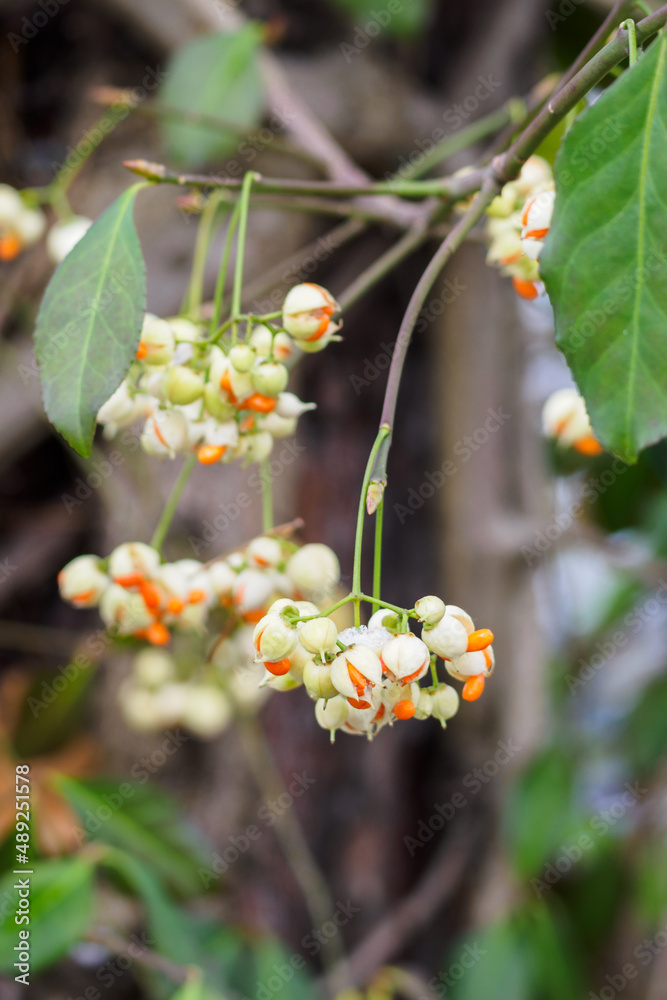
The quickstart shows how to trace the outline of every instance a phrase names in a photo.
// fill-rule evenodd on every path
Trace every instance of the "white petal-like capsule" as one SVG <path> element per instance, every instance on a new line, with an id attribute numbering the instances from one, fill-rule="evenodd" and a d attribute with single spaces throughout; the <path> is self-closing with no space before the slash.
<path id="1" fill-rule="evenodd" d="M 283 309 L 283 325 L 285 330 L 298 341 L 314 341 L 325 335 L 333 327 L 338 328 L 332 320 L 333 315 L 341 311 L 338 303 L 326 289 L 314 283 L 303 283 L 292 288 L 285 298 Z"/>
<path id="2" fill-rule="evenodd" d="M 91 555 L 85 555 L 76 558 L 66 565 L 58 575 L 58 581 L 61 597 L 65 600 L 80 608 L 97 606 L 103 593 L 111 581 L 108 575 L 102 571 L 98 557 Z"/>
<path id="3" fill-rule="evenodd" d="M 144 579 L 152 578 L 157 572 L 160 566 L 160 556 L 156 549 L 144 543 L 138 542 L 131 542 L 121 544 L 113 550 L 109 558 L 109 572 L 114 581 L 122 583 L 125 578 L 138 576 Z"/>
<path id="4" fill-rule="evenodd" d="M 337 690 L 346 697 L 362 701 L 370 688 L 381 683 L 382 676 L 382 667 L 379 657 L 369 647 L 358 645 L 349 647 L 338 655 L 331 665 L 331 678 Z"/>
<path id="5" fill-rule="evenodd" d="M 446 660 L 454 659 L 466 652 L 468 643 L 468 632 L 464 626 L 458 618 L 448 613 L 432 628 L 422 630 L 422 640 L 430 650 Z"/>
<path id="6" fill-rule="evenodd" d="M 330 618 L 320 617 L 303 623 L 299 632 L 299 641 L 308 652 L 317 654 L 321 657 L 324 653 L 335 648 L 338 632 L 334 623 Z"/>
<path id="7" fill-rule="evenodd" d="M 340 579 L 340 567 L 337 556 L 328 546 L 320 543 L 312 543 L 305 545 L 292 555 L 287 563 L 286 572 L 289 578 L 300 593 L 307 598 L 317 601 L 324 599 L 336 586 Z"/>
<path id="8" fill-rule="evenodd" d="M 424 642 L 415 635 L 409 633 L 395 635 L 384 645 L 380 653 L 380 659 L 383 667 L 391 680 L 415 681 L 422 677 L 427 670 L 430 662 L 430 652 Z"/>

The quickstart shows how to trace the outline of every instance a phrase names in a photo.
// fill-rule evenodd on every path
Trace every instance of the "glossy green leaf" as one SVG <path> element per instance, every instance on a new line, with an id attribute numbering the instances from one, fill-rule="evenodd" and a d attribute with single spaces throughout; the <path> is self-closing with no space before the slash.
<path id="1" fill-rule="evenodd" d="M 663 34 L 629 71 L 625 72 L 570 128 L 556 162 L 557 195 L 554 216 L 541 261 L 541 271 L 555 311 L 557 339 L 585 399 L 595 432 L 606 448 L 633 463 L 641 449 L 667 435 L 667 187 L 664 176 L 667 159 L 667 37 Z"/>
<path id="2" fill-rule="evenodd" d="M 0 880 L 0 897 L 3 901 L 0 929 L 0 972 L 14 976 L 19 973 L 13 968 L 16 957 L 15 947 L 19 942 L 19 932 L 22 928 L 30 931 L 30 972 L 34 973 L 65 955 L 70 948 L 81 940 L 91 921 L 94 898 L 94 865 L 90 860 L 78 857 L 35 863 L 32 875 L 15 875 L 10 872 Z M 19 904 L 19 890 L 15 887 L 21 879 L 30 879 L 30 924 L 16 924 L 15 917 Z"/>
<path id="3" fill-rule="evenodd" d="M 35 334 L 36 356 L 40 370 L 45 410 L 51 422 L 75 450 L 84 456 L 90 455 L 98 410 L 116 389 L 127 372 L 138 348 L 146 301 L 146 285 L 144 261 L 133 219 L 134 198 L 143 184 L 138 184 L 127 190 L 93 225 L 57 268 L 46 290 L 38 316 Z"/>
<path id="4" fill-rule="evenodd" d="M 247 155 L 250 150 L 244 138 L 260 123 L 264 102 L 259 57 L 263 31 L 260 25 L 250 23 L 234 33 L 209 35 L 195 39 L 179 50 L 168 65 L 166 79 L 160 93 L 160 100 L 169 111 L 161 123 L 170 158 L 186 168 L 200 166 L 229 155 L 238 147 L 245 167 L 251 162 Z M 184 113 L 181 118 L 171 112 L 175 109 Z M 206 120 L 196 121 L 197 114 Z"/>

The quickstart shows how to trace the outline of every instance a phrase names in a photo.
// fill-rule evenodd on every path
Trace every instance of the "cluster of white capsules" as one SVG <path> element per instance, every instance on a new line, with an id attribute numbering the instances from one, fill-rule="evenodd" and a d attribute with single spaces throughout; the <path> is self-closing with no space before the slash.
<path id="1" fill-rule="evenodd" d="M 458 711 L 459 697 L 454 687 L 438 682 L 423 688 L 419 682 L 428 673 L 434 654 L 443 658 L 449 675 L 464 682 L 463 699 L 471 701 L 478 699 L 494 666 L 493 635 L 488 629 L 475 630 L 471 617 L 457 606 L 446 606 L 439 597 L 429 596 L 417 602 L 414 613 L 423 626 L 421 637 L 401 630 L 401 620 L 392 609 L 382 608 L 374 614 L 367 625 L 338 631 L 332 617 L 321 615 L 314 606 L 284 598 L 275 602 L 254 629 L 253 642 L 257 661 L 264 664 L 266 685 L 285 691 L 303 685 L 316 704 L 315 713 L 319 725 L 331 732 L 332 742 L 337 730 L 371 738 L 384 726 L 398 720 L 436 718 L 443 724 Z"/>
<path id="2" fill-rule="evenodd" d="M 152 644 L 135 655 L 131 674 L 120 687 L 120 704 L 126 719 L 135 729 L 150 730 L 181 724 L 205 739 L 217 734 L 230 723 L 236 705 L 250 711 L 258 707 L 269 693 L 261 683 L 267 671 L 253 661 L 252 628 L 276 599 L 287 594 L 306 613 L 318 613 L 318 606 L 311 601 L 326 599 L 338 584 L 340 573 L 337 557 L 327 546 L 313 542 L 299 548 L 283 539 L 264 535 L 224 558 L 205 564 L 190 559 L 163 563 L 158 551 L 142 543 L 123 543 L 105 560 L 93 555 L 79 556 L 64 567 L 58 578 L 62 597 L 77 608 L 97 607 L 106 626 L 113 637 L 130 636 Z M 209 655 L 187 649 L 176 654 L 157 648 L 169 645 L 175 633 L 200 636 L 215 611 L 224 616 L 223 631 Z"/>
<path id="3" fill-rule="evenodd" d="M 247 338 L 238 343 L 214 343 L 204 328 L 184 318 L 163 319 L 146 314 L 136 359 L 122 384 L 102 407 L 97 417 L 109 439 L 120 429 L 143 418 L 142 447 L 149 454 L 171 457 L 195 452 L 200 463 L 208 465 L 240 459 L 258 463 L 269 456 L 275 440 L 294 434 L 300 414 L 315 407 L 287 391 L 289 368 L 301 352 L 319 352 L 334 338 L 341 325 L 337 318 L 340 308 L 328 291 L 315 284 L 305 283 L 292 288 L 284 300 L 280 329 L 267 322 L 248 325 Z"/>
<path id="4" fill-rule="evenodd" d="M 538 156 L 531 156 L 523 166 L 519 175 L 515 180 L 506 184 L 487 210 L 488 219 L 486 227 L 486 233 L 489 244 L 487 263 L 500 268 L 503 274 L 511 277 L 516 292 L 523 298 L 533 299 L 544 293 L 544 287 L 539 278 L 539 257 L 550 226 L 555 198 L 555 190 L 552 170 L 548 162 Z"/>
<path id="5" fill-rule="evenodd" d="M 282 596 L 322 599 L 334 589 L 340 577 L 338 559 L 327 546 L 315 543 L 298 548 L 282 539 L 264 535 L 254 539 L 244 547 L 224 558 L 205 564 L 193 559 L 183 559 L 172 563 L 162 562 L 158 550 L 141 542 L 122 543 L 105 560 L 93 555 L 78 556 L 62 569 L 58 577 L 61 596 L 78 608 L 98 607 L 105 625 L 115 636 L 133 636 L 157 646 L 168 645 L 172 629 L 201 632 L 212 609 L 221 606 L 233 613 L 240 623 L 256 623 L 276 598 Z"/>

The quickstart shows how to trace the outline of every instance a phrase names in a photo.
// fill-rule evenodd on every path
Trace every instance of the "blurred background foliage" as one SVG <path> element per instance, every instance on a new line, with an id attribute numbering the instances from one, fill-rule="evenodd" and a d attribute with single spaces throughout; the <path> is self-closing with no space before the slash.
<path id="1" fill-rule="evenodd" d="M 49 266 L 40 247 L 1 273 L 0 300 L 4 362 L 0 443 L 3 509 L 0 644 L 2 648 L 0 803 L 2 1000 L 22 995 L 14 980 L 14 763 L 31 764 L 33 880 L 31 939 L 34 997 L 314 998 L 321 995 L 516 1000 L 667 996 L 667 869 L 665 858 L 667 550 L 665 445 L 654 446 L 621 475 L 608 455 L 586 460 L 549 452 L 539 440 L 539 403 L 568 379 L 544 303 L 520 308 L 473 244 L 452 267 L 471 292 L 417 337 L 408 367 L 391 470 L 392 506 L 444 461 L 489 406 L 505 403 L 514 418 L 444 490 L 406 517 L 387 517 L 386 596 L 409 607 L 421 593 L 439 593 L 491 623 L 498 636 L 498 675 L 480 705 L 467 706 L 448 728 L 396 726 L 371 745 L 342 738 L 331 748 L 298 694 L 273 697 L 260 716 L 266 737 L 246 723 L 208 743 L 186 734 L 132 734 L 119 714 L 115 696 L 128 660 L 122 649 L 92 652 L 87 638 L 98 626 L 59 603 L 54 581 L 59 566 L 80 552 L 109 550 L 129 524 L 146 538 L 172 477 L 169 468 L 146 472 L 131 453 L 109 483 L 85 494 L 88 469 L 44 425 L 34 379 L 18 375 L 30 361 L 30 333 Z M 120 161 L 137 155 L 194 168 L 316 177 L 314 163 L 294 157 L 280 130 L 262 138 L 267 106 L 259 66 L 265 47 L 278 59 L 290 83 L 362 167 L 383 178 L 473 90 L 479 75 L 498 78 L 497 91 L 468 117 L 473 121 L 572 61 L 607 11 L 604 3 L 571 4 L 553 26 L 546 15 L 566 7 L 535 0 L 466 3 L 443 0 L 251 0 L 238 4 L 177 1 L 45 4 L 8 0 L 0 8 L 0 169 L 2 180 L 20 187 L 44 185 L 99 117 L 90 88 L 139 86 L 149 69 L 167 68 L 152 114 L 127 114 L 77 177 L 70 194 L 77 210 L 96 216 L 128 182 Z M 379 408 L 383 379 L 380 362 L 428 253 L 420 251 L 349 313 L 344 343 L 331 358 L 306 360 L 301 386 L 319 407 L 300 432 L 305 453 L 279 484 L 284 517 L 305 516 L 305 538 L 332 544 L 349 576 L 357 488 Z M 186 284 L 195 229 L 167 190 L 139 214 L 153 311 L 173 313 Z M 280 265 L 332 223 L 263 209 L 251 226 L 249 259 L 259 298 L 281 285 Z M 379 225 L 317 266 L 315 277 L 338 293 L 395 238 Z M 217 477 L 188 491 L 171 548 L 187 555 L 187 541 L 243 484 Z M 340 922 L 315 928 L 301 898 L 293 861 L 304 855 L 299 823 L 329 884 Z M 248 833 L 269 793 L 305 770 L 315 786 L 254 839 Z M 254 509 L 229 526 L 206 558 L 255 533 Z M 218 34 L 231 10 L 254 20 L 232 34 Z M 62 500 L 83 484 L 82 502 L 67 511 Z M 347 972 L 337 956 L 342 942 L 351 957 Z M 364 377 L 366 388 L 354 390 L 349 373 Z M 454 170 L 467 161 L 459 155 L 442 167 Z M 266 765 L 267 738 L 277 763 Z"/>

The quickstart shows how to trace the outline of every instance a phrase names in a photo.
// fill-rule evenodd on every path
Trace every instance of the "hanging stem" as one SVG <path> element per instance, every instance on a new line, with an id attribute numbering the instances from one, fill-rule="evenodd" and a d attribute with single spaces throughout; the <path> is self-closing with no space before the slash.
<path id="1" fill-rule="evenodd" d="M 360 603 L 358 595 L 361 591 L 361 563 L 364 519 L 366 512 L 366 497 L 371 474 L 377 453 L 385 437 L 390 433 L 390 428 L 382 424 L 374 443 L 366 467 L 362 484 L 357 519 L 354 554 L 352 591 L 354 595 L 354 611 L 355 625 L 360 625 Z"/>
<path id="2" fill-rule="evenodd" d="M 241 311 L 241 300 L 245 246 L 247 230 L 247 223 L 251 188 L 256 176 L 251 170 L 244 175 L 239 200 L 239 211 L 238 234 L 231 312 L 233 321 L 232 328 L 232 342 L 236 343 L 238 336 L 238 317 Z"/>
<path id="3" fill-rule="evenodd" d="M 183 310 L 187 315 L 195 317 L 199 315 L 202 300 L 205 269 L 215 216 L 220 200 L 218 194 L 214 193 L 208 200 L 200 218 L 195 245 L 190 283 L 187 292 Z"/>
<path id="4" fill-rule="evenodd" d="M 239 218 L 239 203 L 234 208 L 229 222 L 219 271 L 214 294 L 214 304 L 213 313 L 210 324 L 210 336 L 214 338 L 220 324 L 229 259 L 234 236 Z"/>
<path id="5" fill-rule="evenodd" d="M 635 22 L 631 19 L 627 19 L 622 22 L 620 28 L 628 31 L 629 57 L 629 67 L 633 67 L 637 60 L 637 42 Z"/>
<path id="6" fill-rule="evenodd" d="M 381 588 L 381 572 L 382 550 L 382 539 L 383 517 L 384 501 L 381 500 L 375 512 L 375 528 L 374 551 L 373 586 L 373 597 L 380 600 Z"/>
<path id="7" fill-rule="evenodd" d="M 185 486 L 193 470 L 196 462 L 196 455 L 192 454 L 185 460 L 167 501 L 162 514 L 150 542 L 151 547 L 160 552 L 177 508 Z"/>
<path id="8" fill-rule="evenodd" d="M 262 529 L 265 534 L 273 529 L 273 498 L 272 479 L 268 459 L 264 459 L 260 464 L 261 493 L 262 503 Z"/>

